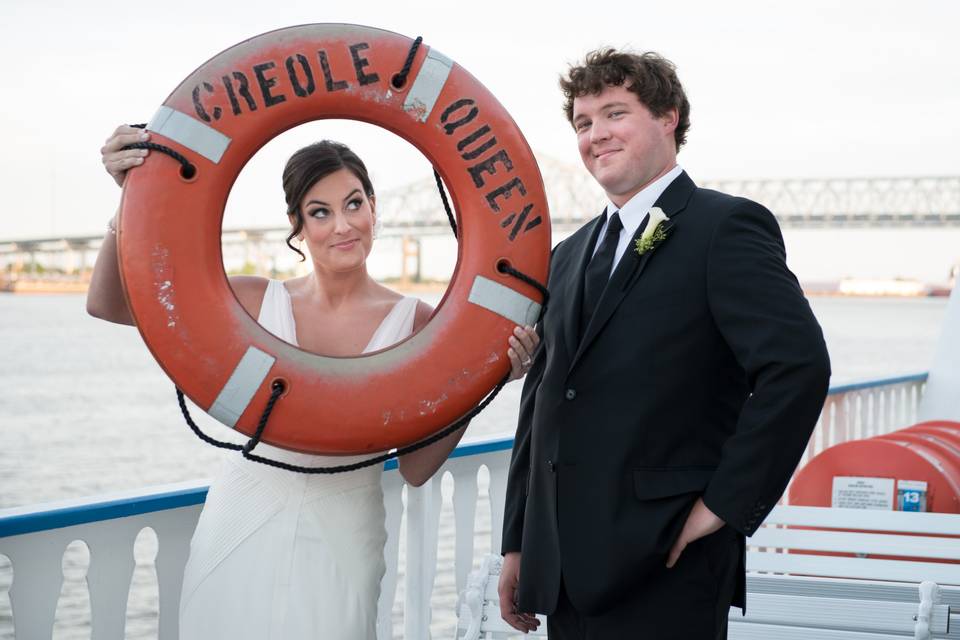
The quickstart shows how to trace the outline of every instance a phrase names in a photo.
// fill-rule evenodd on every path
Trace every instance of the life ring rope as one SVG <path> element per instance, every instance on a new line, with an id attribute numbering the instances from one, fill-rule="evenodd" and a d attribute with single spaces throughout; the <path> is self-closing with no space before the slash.
<path id="1" fill-rule="evenodd" d="M 252 453 L 253 449 L 259 444 L 274 406 L 284 391 L 283 383 L 274 383 L 271 393 L 253 436 L 244 445 L 217 440 L 203 432 L 193 419 L 186 404 L 183 392 L 177 387 L 176 392 L 178 403 L 185 421 L 192 431 L 202 440 L 218 448 L 240 451 L 243 457 L 251 461 L 297 473 L 310 474 L 332 474 L 349 472 L 383 463 L 423 448 L 443 439 L 461 428 L 482 412 L 493 400 L 509 380 L 508 373 L 498 383 L 485 399 L 468 413 L 440 431 L 421 441 L 354 463 L 343 465 L 309 467 L 282 462 Z M 501 265 L 501 269 L 506 273 L 538 289 L 544 297 L 539 313 L 538 324 L 546 310 L 549 297 L 549 293 L 546 287 L 535 279 L 507 265 Z M 444 198 L 444 203 L 452 222 L 449 206 Z"/>

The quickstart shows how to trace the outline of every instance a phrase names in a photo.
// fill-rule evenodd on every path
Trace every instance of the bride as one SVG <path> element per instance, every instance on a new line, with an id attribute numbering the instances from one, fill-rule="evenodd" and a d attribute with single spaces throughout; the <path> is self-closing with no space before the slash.
<path id="1" fill-rule="evenodd" d="M 368 640 L 376 637 L 376 617 L 380 583 L 385 571 L 383 550 L 386 536 L 380 465 L 334 475 L 297 474 L 247 460 L 233 450 L 224 455 L 221 470 L 212 483 L 191 544 L 183 582 L 180 609 L 180 640 L 221 638 L 258 640 L 277 639 Z M 423 327 L 434 310 L 427 304 L 378 284 L 367 272 L 366 259 L 372 249 L 377 200 L 364 163 L 346 145 L 323 140 L 296 151 L 287 163 L 282 176 L 291 231 L 286 243 L 304 259 L 304 247 L 313 266 L 308 275 L 283 281 L 251 276 L 233 276 L 228 279 L 240 303 L 267 331 L 305 350 L 331 356 L 351 356 L 388 347 Z M 87 311 L 98 318 L 124 324 L 134 324 L 124 296 L 119 274 L 114 217 L 98 255 L 87 298 Z M 149 139 L 149 133 L 123 125 L 110 136 L 100 152 L 107 171 L 121 187 L 126 173 L 143 163 L 148 150 L 122 150 L 125 145 Z M 463 435 L 465 427 L 447 438 L 399 458 L 399 471 L 407 482 L 418 487 L 434 474 Z M 513 380 L 525 374 L 539 339 L 531 327 L 517 327 L 507 349 Z M 345 464 L 361 458 L 310 456 L 260 444 L 257 453 L 296 465 L 313 466 Z"/>

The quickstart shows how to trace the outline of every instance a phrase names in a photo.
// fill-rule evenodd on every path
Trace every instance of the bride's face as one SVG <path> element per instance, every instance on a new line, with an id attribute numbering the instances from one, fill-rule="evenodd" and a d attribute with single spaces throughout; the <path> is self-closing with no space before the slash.
<path id="1" fill-rule="evenodd" d="M 365 194 L 361 181 L 349 169 L 341 169 L 321 179 L 310 188 L 300 204 L 304 225 L 301 233 L 317 269 L 334 272 L 350 271 L 363 265 L 372 247 L 374 226 L 376 221 L 375 200 Z"/>

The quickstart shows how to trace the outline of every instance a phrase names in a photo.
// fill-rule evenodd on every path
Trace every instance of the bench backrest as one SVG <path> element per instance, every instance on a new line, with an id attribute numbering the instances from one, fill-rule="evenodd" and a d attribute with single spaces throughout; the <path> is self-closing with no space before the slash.
<path id="1" fill-rule="evenodd" d="M 777 506 L 752 538 L 748 539 L 747 568 L 750 572 L 850 578 L 919 583 L 928 579 L 940 585 L 960 585 L 960 515 L 813 507 Z"/>

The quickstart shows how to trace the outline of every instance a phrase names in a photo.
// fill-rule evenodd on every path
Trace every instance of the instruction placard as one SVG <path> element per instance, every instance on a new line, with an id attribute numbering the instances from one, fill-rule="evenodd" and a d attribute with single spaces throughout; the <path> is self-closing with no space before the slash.
<path id="1" fill-rule="evenodd" d="M 832 497 L 831 507 L 863 509 L 888 510 L 894 510 L 894 478 L 846 477 L 838 476 L 833 478 Z"/>

